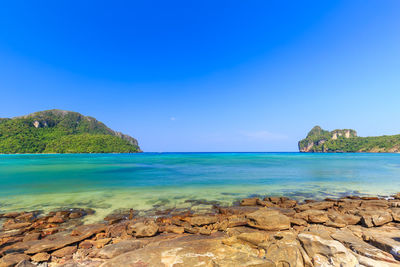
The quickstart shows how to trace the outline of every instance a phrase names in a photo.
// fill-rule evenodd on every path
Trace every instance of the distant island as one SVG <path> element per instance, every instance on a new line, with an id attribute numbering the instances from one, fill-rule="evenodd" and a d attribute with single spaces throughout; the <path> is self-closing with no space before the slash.
<path id="1" fill-rule="evenodd" d="M 374 152 L 395 153 L 400 152 L 400 135 L 381 136 L 371 137 L 358 137 L 356 131 L 352 129 L 339 129 L 332 131 L 327 131 L 316 125 L 308 134 L 307 137 L 299 142 L 299 151 L 302 152 Z"/>
<path id="2" fill-rule="evenodd" d="M 45 153 L 131 153 L 142 152 L 138 144 L 137 140 L 132 137 L 110 129 L 106 125 L 92 117 L 86 116 L 76 112 L 54 109 L 50 110 L 42 111 L 19 117 L 9 118 L 0 118 L 0 154 Z"/>

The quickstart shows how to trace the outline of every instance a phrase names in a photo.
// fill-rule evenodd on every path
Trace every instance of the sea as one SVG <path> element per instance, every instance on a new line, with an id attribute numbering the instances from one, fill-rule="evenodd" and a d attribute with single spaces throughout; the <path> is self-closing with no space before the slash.
<path id="1" fill-rule="evenodd" d="M 95 213 L 87 217 L 87 221 L 98 221 L 110 214 L 132 209 L 141 214 L 157 211 L 190 209 L 194 211 L 204 212 L 216 205 L 234 205 L 243 197 L 285 196 L 301 201 L 308 199 L 336 198 L 348 195 L 370 195 L 387 196 L 400 191 L 400 154 L 348 153 L 334 153 L 330 154 L 308 153 L 139 153 L 137 154 L 48 154 L 0 155 L 0 212 L 40 210 L 44 212 L 61 209 L 76 208 L 92 209 Z"/>

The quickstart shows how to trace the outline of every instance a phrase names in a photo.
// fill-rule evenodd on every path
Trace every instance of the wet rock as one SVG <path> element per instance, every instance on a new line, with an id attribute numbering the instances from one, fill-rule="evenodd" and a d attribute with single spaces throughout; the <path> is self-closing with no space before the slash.
<path id="1" fill-rule="evenodd" d="M 77 249 L 76 245 L 72 246 L 68 246 L 55 251 L 52 254 L 51 252 L 51 256 L 55 257 L 60 258 L 71 256 L 77 251 Z"/>
<path id="2" fill-rule="evenodd" d="M 283 201 L 281 201 L 283 202 L 279 204 L 280 207 L 285 208 L 293 208 L 297 205 L 297 201 L 296 200 L 292 200 L 288 199 Z"/>
<path id="3" fill-rule="evenodd" d="M 355 256 L 343 245 L 339 242 L 335 240 L 327 240 L 320 237 L 316 235 L 304 233 L 299 233 L 298 237 L 307 253 L 312 259 L 315 266 L 331 266 L 352 267 L 357 266 L 358 262 Z"/>
<path id="4" fill-rule="evenodd" d="M 240 201 L 240 205 L 243 206 L 256 206 L 257 204 L 257 202 L 258 198 L 245 198 L 247 199 L 243 199 Z"/>
<path id="5" fill-rule="evenodd" d="M 272 203 L 273 202 L 263 200 L 257 199 L 257 205 L 259 205 L 265 207 L 277 207 L 277 205 Z"/>
<path id="6" fill-rule="evenodd" d="M 140 240 L 127 240 L 116 243 L 108 245 L 98 251 L 97 256 L 98 257 L 104 259 L 110 259 L 127 252 L 131 251 L 136 250 L 145 246 L 148 242 L 147 242 Z"/>
<path id="7" fill-rule="evenodd" d="M 379 200 L 379 198 L 377 197 L 365 196 L 360 198 L 363 200 Z"/>
<path id="8" fill-rule="evenodd" d="M 290 219 L 286 216 L 275 210 L 261 209 L 257 211 L 246 215 L 247 219 L 249 220 L 248 223 L 249 226 L 254 227 L 259 229 L 276 231 L 281 230 L 285 230 L 290 228 Z"/>
<path id="9" fill-rule="evenodd" d="M 147 222 L 139 222 L 128 226 L 128 233 L 133 233 L 131 234 L 137 237 L 149 237 L 153 236 L 157 234 L 159 228 L 158 226 L 155 222 L 151 221 Z"/>
<path id="10" fill-rule="evenodd" d="M 24 252 L 27 254 L 36 254 L 42 252 L 46 252 L 50 251 L 57 250 L 66 246 L 79 242 L 92 236 L 100 232 L 105 231 L 105 225 L 101 224 L 95 224 L 91 225 L 85 225 L 78 227 L 74 230 L 75 234 L 73 235 L 68 232 L 62 232 L 52 235 L 40 240 L 34 242 L 37 243 L 32 244 L 29 249 Z"/>
<path id="11" fill-rule="evenodd" d="M 28 222 L 17 223 L 9 221 L 3 224 L 3 230 L 12 230 L 24 228 L 31 226 L 31 224 L 32 223 Z"/>
<path id="12" fill-rule="evenodd" d="M 300 205 L 296 206 L 296 210 L 300 211 L 313 210 L 326 210 L 333 207 L 335 203 L 333 202 L 328 201 L 324 201 L 322 202 L 315 202 L 307 204 Z"/>
<path id="13" fill-rule="evenodd" d="M 30 257 L 24 254 L 21 254 L 15 253 L 13 254 L 8 254 L 0 258 L 0 267 L 10 267 L 14 266 L 20 262 L 24 260 L 29 260 L 30 258 Z"/>
<path id="14" fill-rule="evenodd" d="M 36 254 L 31 257 L 31 260 L 35 262 L 44 262 L 49 260 L 50 258 L 50 254 L 46 253 L 47 252 L 44 252 Z"/>
<path id="15" fill-rule="evenodd" d="M 61 216 L 56 216 L 58 215 L 51 217 L 48 219 L 49 224 L 50 223 L 64 223 L 65 221 L 63 217 Z"/>

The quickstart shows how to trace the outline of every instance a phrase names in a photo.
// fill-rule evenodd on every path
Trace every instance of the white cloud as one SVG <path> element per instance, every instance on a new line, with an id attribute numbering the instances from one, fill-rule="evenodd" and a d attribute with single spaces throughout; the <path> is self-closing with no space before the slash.
<path id="1" fill-rule="evenodd" d="M 176 117 L 170 117 L 171 122 L 172 121 L 175 121 L 176 119 Z"/>

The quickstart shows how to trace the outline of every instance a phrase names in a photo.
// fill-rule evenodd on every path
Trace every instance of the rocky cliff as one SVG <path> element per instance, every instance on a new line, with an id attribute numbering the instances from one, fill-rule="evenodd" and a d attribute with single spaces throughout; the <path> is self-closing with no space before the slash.
<path id="1" fill-rule="evenodd" d="M 45 111 L 36 112 L 31 114 L 10 119 L 5 118 L 0 120 L 0 153 L 126 153 L 141 152 L 137 140 L 130 136 L 113 130 L 108 127 L 94 118 L 74 112 L 54 109 Z"/>
<path id="2" fill-rule="evenodd" d="M 351 129 L 346 129 L 330 131 L 323 130 L 320 126 L 316 126 L 308 133 L 307 137 L 299 142 L 299 151 L 302 152 L 374 152 L 395 153 L 400 152 L 400 135 L 390 135 L 370 137 L 358 137 L 357 132 Z"/>

